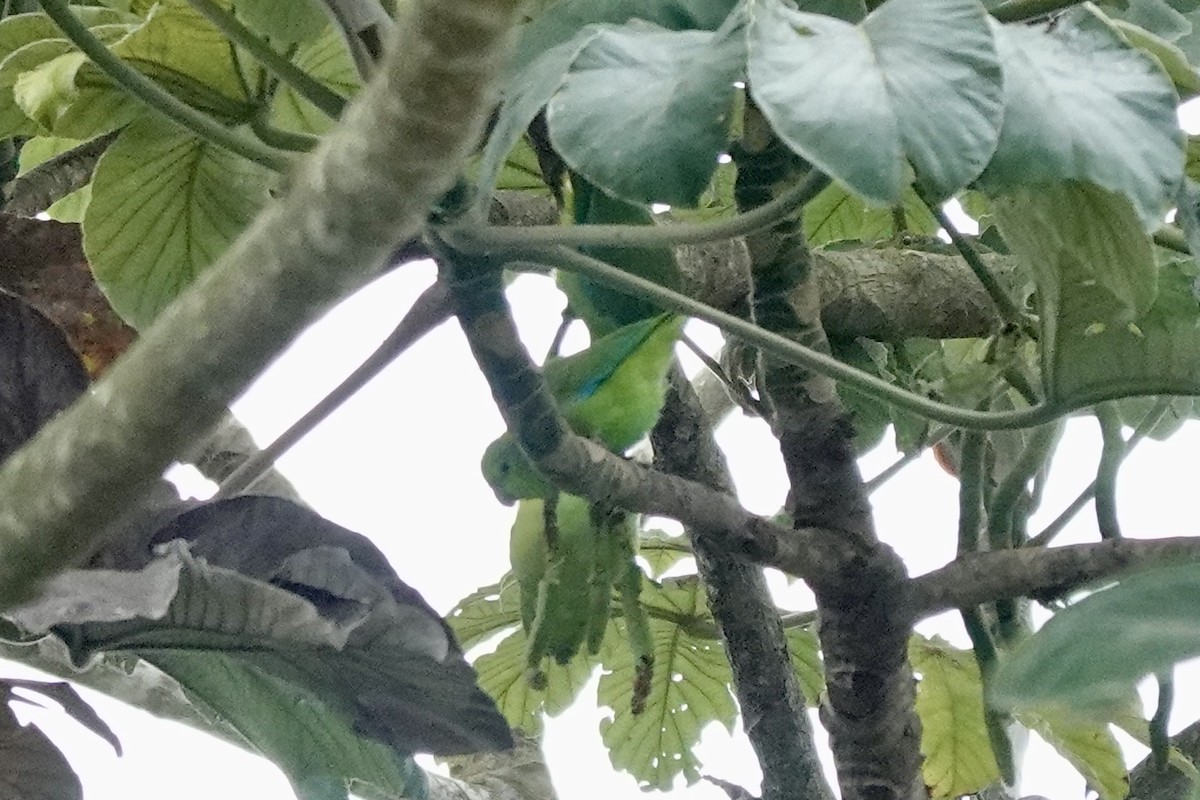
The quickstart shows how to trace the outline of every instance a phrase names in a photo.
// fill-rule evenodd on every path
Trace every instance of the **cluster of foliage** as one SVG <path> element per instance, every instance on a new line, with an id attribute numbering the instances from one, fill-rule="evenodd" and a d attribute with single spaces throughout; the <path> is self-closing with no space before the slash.
<path id="1" fill-rule="evenodd" d="M 960 478 L 960 562 L 1008 553 L 1033 566 L 1059 528 L 1027 530 L 1064 417 L 1094 414 L 1106 444 L 1095 482 L 1071 513 L 1095 496 L 1099 532 L 1124 566 L 1161 560 L 1164 552 L 1122 541 L 1112 499 L 1120 462 L 1144 436 L 1167 437 L 1193 415 L 1200 390 L 1200 267 L 1200 159 L 1176 121 L 1179 104 L 1200 92 L 1200 2 L 1133 0 L 1089 4 L 962 0 L 552 0 L 527 10 L 486 136 L 413 249 L 441 259 L 473 345 L 471 270 L 558 268 L 559 285 L 595 343 L 581 358 L 550 361 L 543 376 L 570 428 L 620 455 L 648 432 L 669 400 L 670 350 L 685 315 L 710 320 L 731 334 L 728 357 L 711 365 L 746 409 L 780 423 L 787 401 L 772 390 L 772 364 L 801 364 L 803 380 L 839 380 L 832 406 L 850 411 L 846 437 L 862 453 L 890 432 L 909 458 L 933 447 Z M 184 691 L 192 720 L 277 761 L 302 797 L 344 797 L 349 788 L 385 796 L 424 790 L 409 754 L 500 747 L 509 733 L 474 685 L 454 641 L 363 540 L 282 499 L 243 496 L 188 511 L 173 501 L 140 508 L 89 562 L 6 615 L 5 635 L 31 663 L 88 663 L 135 681 L 134 664 L 151 665 Z M 406 7 L 310 0 L 131 0 L 82 4 L 51 0 L 0 20 L 0 131 L 15 159 L 5 209 L 79 225 L 92 275 L 118 315 L 153 342 L 156 322 L 290 186 L 294 165 L 324 140 L 367 80 L 380 36 L 413 20 Z M 479 684 L 511 726 L 537 732 L 543 715 L 562 711 L 601 665 L 597 702 L 613 709 L 601 732 L 615 766 L 656 790 L 700 778 L 693 749 L 705 724 L 733 725 L 744 696 L 711 577 L 684 557 L 708 558 L 698 540 L 643 529 L 644 507 L 554 461 L 565 427 L 521 418 L 522 391 L 546 392 L 536 371 L 500 377 L 479 357 L 513 430 L 483 462 L 499 498 L 519 501 L 511 572 L 463 600 L 449 621 L 463 649 L 504 634 L 493 651 L 474 661 Z M 1146 721 L 1132 687 L 1200 649 L 1177 635 L 1197 571 L 1178 567 L 1075 603 L 1032 638 L 1025 598 L 1051 600 L 1115 570 L 1081 550 L 1072 571 L 1034 570 L 974 594 L 955 583 L 909 583 L 892 620 L 906 629 L 907 650 L 886 667 L 915 685 L 923 787 L 938 799 L 978 793 L 1011 782 L 1017 758 L 1007 734 L 1014 721 L 1043 735 L 1075 765 L 1104 800 L 1125 797 L 1130 783 L 1111 725 L 1152 744 L 1158 761 L 1195 776 L 1189 756 L 1165 741 L 1166 707 Z M 0 380 L 5 456 L 85 390 L 84 366 L 28 304 L 1 297 Z M 913 254 L 931 269 L 961 258 L 971 269 L 909 296 L 869 298 L 883 325 L 859 316 L 801 320 L 820 332 L 807 338 L 772 315 L 771 292 L 801 296 L 820 270 L 880 256 L 897 271 Z M 788 619 L 783 639 L 803 700 L 842 712 L 840 690 L 824 681 L 836 608 L 821 606 L 822 631 L 808 615 Z M 540 199 L 564 224 L 516 229 L 481 224 L 498 193 L 514 191 Z M 701 279 L 673 245 L 747 236 L 748 263 L 710 264 Z M 889 314 L 932 318 L 948 296 L 982 290 L 986 303 L 950 330 L 888 325 Z M 907 634 L 919 616 L 960 605 L 974 651 Z M 741 281 L 740 298 L 716 309 L 694 286 Z M 1094 652 L 1089 632 L 1117 615 L 1130 635 Z M 954 198 L 979 225 L 979 237 L 960 236 L 941 209 Z M 44 686 L 87 726 L 110 735 L 71 694 Z M 54 759 L 44 739 L 31 735 L 19 757 Z M 783 510 L 799 529 L 818 528 L 795 503 Z M 838 496 L 866 497 L 861 480 Z M 862 796 L 848 771 L 843 795 Z"/>

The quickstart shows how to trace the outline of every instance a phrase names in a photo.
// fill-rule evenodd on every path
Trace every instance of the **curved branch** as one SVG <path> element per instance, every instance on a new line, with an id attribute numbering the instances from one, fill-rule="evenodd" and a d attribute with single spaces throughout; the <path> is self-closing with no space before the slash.
<path id="1" fill-rule="evenodd" d="M 202 138 L 250 160 L 278 172 L 288 169 L 293 162 L 285 154 L 224 126 L 206 114 L 195 109 L 166 92 L 145 76 L 125 63 L 96 38 L 70 10 L 67 0 L 41 0 L 43 8 L 67 38 L 92 60 L 116 85 L 143 102 L 149 107 Z"/>
<path id="2" fill-rule="evenodd" d="M 847 383 L 867 394 L 924 417 L 948 424 L 969 429 L 998 430 L 1030 427 L 1054 420 L 1070 410 L 1047 403 L 1013 411 L 989 412 L 961 408 L 914 394 L 883 379 L 841 362 L 830 356 L 763 329 L 751 323 L 668 288 L 631 274 L 597 259 L 565 248 L 523 253 L 521 258 L 506 262 L 508 268 L 542 271 L 549 265 L 566 269 L 648 299 L 666 309 L 702 319 L 786 362 L 798 364 L 826 377 Z"/>
<path id="3" fill-rule="evenodd" d="M 532 226 L 517 230 L 505 227 L 460 225 L 439 231 L 440 235 L 455 248 L 471 253 L 498 252 L 513 250 L 523 252 L 536 247 L 568 247 L 601 246 L 615 248 L 634 248 L 683 245 L 735 238 L 770 226 L 800 209 L 829 185 L 829 178 L 814 170 L 807 178 L 772 201 L 752 210 L 730 218 L 699 223 L 680 223 L 654 226 L 604 225 L 553 226 Z"/>
<path id="4" fill-rule="evenodd" d="M 965 555 L 945 567 L 914 579 L 913 604 L 917 618 L 924 618 L 943 611 L 972 606 L 1001 599 L 1024 597 L 1053 598 L 1093 581 L 1109 578 L 1131 569 L 1200 558 L 1200 538 L 1176 537 L 1151 540 L 1122 539 L 1052 548 L 1027 548 Z"/>
<path id="5" fill-rule="evenodd" d="M 224 255 L 148 329 L 90 392 L 53 420 L 0 468 L 0 609 L 32 595 L 44 579 L 83 560 L 102 543 L 103 529 L 158 479 L 164 469 L 222 418 L 228 406 L 269 360 L 324 310 L 376 275 L 397 245 L 417 235 L 435 201 L 449 189 L 481 131 L 521 8 L 520 0 L 476 0 L 468 4 L 445 0 L 415 1 L 388 59 L 337 129 L 295 175 L 288 195 L 269 207 Z M 219 323 L 221 336 L 210 335 Z"/>

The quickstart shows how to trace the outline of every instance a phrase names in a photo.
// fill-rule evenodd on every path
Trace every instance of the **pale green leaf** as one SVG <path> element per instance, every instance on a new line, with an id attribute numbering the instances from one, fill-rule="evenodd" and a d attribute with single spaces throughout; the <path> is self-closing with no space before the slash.
<path id="1" fill-rule="evenodd" d="M 661 530 L 643 531 L 639 536 L 638 559 L 646 562 L 650 569 L 650 577 L 656 579 L 660 577 L 683 559 L 691 557 L 691 548 L 686 536 L 672 536 Z"/>
<path id="2" fill-rule="evenodd" d="M 1005 69 L 1005 115 L 995 156 L 978 183 L 989 194 L 1002 194 L 1018 187 L 1060 183 L 1070 180 L 1091 183 L 1128 196 L 1144 229 L 1151 231 L 1160 227 L 1183 174 L 1183 135 L 1177 124 L 1175 91 L 1155 61 L 1132 47 L 1104 23 L 1098 22 L 1082 26 L 1062 26 L 1051 32 L 1029 25 L 994 26 Z"/>
<path id="3" fill-rule="evenodd" d="M 463 650 L 469 649 L 491 635 L 521 623 L 519 585 L 509 572 L 498 583 L 480 588 L 459 602 L 446 618 Z"/>
<path id="4" fill-rule="evenodd" d="M 979 670 L 972 653 L 954 648 L 941 640 L 912 637 L 909 649 L 909 658 L 918 677 L 916 711 L 921 720 L 922 734 L 921 751 L 925 758 L 922 769 L 925 781 L 933 798 L 951 798 L 974 793 L 1001 779 L 1000 772 L 993 754 L 985 725 L 982 687 Z"/>
<path id="5" fill-rule="evenodd" d="M 544 688 L 536 689 L 531 684 L 526 655 L 526 636 L 519 628 L 501 641 L 494 652 L 479 657 L 474 663 L 480 688 L 495 701 L 500 711 L 511 726 L 533 734 L 542 729 L 542 713 L 554 715 L 566 709 L 576 698 L 595 670 L 596 659 L 582 652 L 565 665 L 560 665 L 553 659 L 546 659 L 541 668 L 546 680 Z"/>
<path id="6" fill-rule="evenodd" d="M 873 203 L 897 204 L 909 182 L 909 164 L 916 173 L 918 183 L 938 198 L 948 197 L 980 174 L 995 150 L 1003 111 L 1003 91 L 1000 64 L 984 10 L 974 0 L 893 0 L 878 7 L 858 26 L 832 18 L 790 10 L 782 3 L 759 0 L 750 6 L 748 82 L 752 95 L 778 135 L 796 152 Z M 930 98 L 937 98 L 938 114 L 928 113 Z"/>
<path id="7" fill-rule="evenodd" d="M 868 243 L 887 239 L 897 235 L 892 208 L 876 208 L 836 183 L 824 190 L 805 207 L 804 214 L 805 235 L 810 245 L 819 246 L 846 240 Z M 939 226 L 917 194 L 912 189 L 905 191 L 901 205 L 907 227 L 907 233 L 935 235 Z"/>
<path id="8" fill-rule="evenodd" d="M 353 97 L 362 86 L 358 71 L 341 35 L 331 25 L 317 38 L 300 46 L 291 60 L 294 64 L 321 83 L 344 97 Z M 276 93 L 272 107 L 272 123 L 280 128 L 318 135 L 324 134 L 336 123 L 288 85 L 282 85 Z"/>
<path id="9" fill-rule="evenodd" d="M 792 663 L 807 705 L 811 707 L 819 706 L 825 690 L 823 666 L 818 639 L 815 631 L 810 628 L 793 628 L 785 631 Z"/>
<path id="10" fill-rule="evenodd" d="M 993 213 L 1008 246 L 1036 278 L 1041 313 L 1044 378 L 1062 394 L 1056 367 L 1075 368 L 1061 358 L 1059 337 L 1090 336 L 1102 331 L 1129 331 L 1129 324 L 1139 320 L 1151 306 L 1157 293 L 1157 269 L 1151 240 L 1143 231 L 1131 203 L 1125 198 L 1091 184 L 1069 183 L 1015 190 L 993 201 Z"/>
<path id="11" fill-rule="evenodd" d="M 634 202 L 695 206 L 717 167 L 717 157 L 728 145 L 735 91 L 734 82 L 742 77 L 746 49 L 740 30 L 702 31 L 673 31 L 634 21 L 618 28 L 601 28 L 576 54 L 561 86 L 548 102 L 547 118 L 553 145 L 571 167 L 613 195 Z"/>
<path id="12" fill-rule="evenodd" d="M 220 113 L 246 107 L 249 99 L 228 39 L 184 0 L 163 0 L 155 4 L 145 22 L 113 47 L 114 53 L 179 95 L 184 100 L 200 108 Z"/>
<path id="13" fill-rule="evenodd" d="M 1146 674 L 1163 672 L 1184 659 L 1200 655 L 1200 628 L 1194 623 L 1200 613 L 1200 564 L 1187 563 L 1148 570 L 1129 576 L 1118 585 L 1093 594 L 1054 615 L 1034 636 L 1020 645 L 1002 663 L 991 688 L 993 703 L 1007 708 L 1036 710 L 1038 714 L 1070 713 L 1103 719 L 1124 710 L 1131 687 Z"/>
<path id="14" fill-rule="evenodd" d="M 67 138 L 39 136 L 26 141 L 20 152 L 20 173 L 24 173 L 46 160 L 82 144 L 81 140 Z M 91 195 L 91 183 L 63 197 L 47 208 L 45 212 L 50 218 L 63 222 L 77 223 L 81 221 Z"/>
<path id="15" fill-rule="evenodd" d="M 240 234 L 265 201 L 274 176 L 265 169 L 196 138 L 170 124 L 146 117 L 128 127 L 100 159 L 93 178 L 93 196 L 83 220 L 84 248 L 97 279 L 119 314 L 137 328 L 145 326 Z"/>
<path id="16" fill-rule="evenodd" d="M 1188 61 L 1184 53 L 1177 47 L 1164 39 L 1137 25 L 1121 20 L 1113 20 L 1113 26 L 1130 44 L 1156 59 L 1179 92 L 1181 99 L 1189 99 L 1200 93 L 1200 74 Z"/>
<path id="17" fill-rule="evenodd" d="M 33 135 L 39 132 L 37 124 L 29 118 L 17 102 L 13 88 L 22 75 L 37 68 L 43 64 L 71 52 L 73 47 L 64 39 L 43 39 L 25 45 L 8 54 L 0 64 L 0 136 Z"/>
<path id="18" fill-rule="evenodd" d="M 1128 776 L 1122 751 L 1109 726 L 1105 724 L 1084 722 L 1069 716 L 1059 715 L 1049 711 L 1019 715 L 1019 721 L 1038 734 L 1077 769 L 1086 780 L 1089 788 L 1097 793 L 1100 800 L 1124 800 L 1129 790 Z"/>
<path id="19" fill-rule="evenodd" d="M 43 129 L 54 130 L 56 121 L 75 98 L 75 77 L 80 66 L 87 61 L 87 56 L 79 52 L 67 52 L 40 65 L 35 69 L 22 73 L 17 79 L 13 87 L 14 99 L 23 112 Z"/>
<path id="20" fill-rule="evenodd" d="M 328 17 L 322 5 L 314 0 L 238 0 L 236 7 L 237 15 L 249 28 L 269 38 L 274 46 L 280 48 L 315 39 L 328 25 Z"/>
<path id="21" fill-rule="evenodd" d="M 694 638 L 676 623 L 652 616 L 650 622 L 654 660 L 650 689 L 642 714 L 634 715 L 631 709 L 637 665 L 625 640 L 624 620 L 613 622 L 601 654 L 604 670 L 599 685 L 599 703 L 611 709 L 611 716 L 601 721 L 601 734 L 614 768 L 631 773 L 644 788 L 669 789 L 681 773 L 690 784 L 698 780 L 700 763 L 692 752 L 704 727 L 715 720 L 730 729 L 737 713 L 729 688 L 732 677 L 724 651 L 717 640 Z M 704 595 L 696 579 L 680 580 L 655 592 L 643 592 L 644 603 L 661 606 L 682 618 L 707 616 Z"/>

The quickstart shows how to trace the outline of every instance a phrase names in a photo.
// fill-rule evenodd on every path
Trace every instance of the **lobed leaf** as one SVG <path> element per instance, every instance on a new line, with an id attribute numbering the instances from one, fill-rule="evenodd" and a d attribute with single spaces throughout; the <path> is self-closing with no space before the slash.
<path id="1" fill-rule="evenodd" d="M 909 656 L 914 672 L 918 675 L 916 709 L 922 724 L 921 752 L 925 756 L 922 771 L 933 798 L 950 798 L 977 793 L 1001 778 L 985 726 L 982 686 L 979 670 L 972 653 L 954 648 L 939 639 L 926 639 L 914 636 L 910 642 Z"/>

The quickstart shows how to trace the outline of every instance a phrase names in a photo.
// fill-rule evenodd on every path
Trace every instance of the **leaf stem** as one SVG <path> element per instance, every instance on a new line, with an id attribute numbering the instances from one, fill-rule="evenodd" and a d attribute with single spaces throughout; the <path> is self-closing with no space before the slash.
<path id="1" fill-rule="evenodd" d="M 1072 502 L 1066 509 L 1040 532 L 1028 540 L 1023 547 L 1043 547 L 1048 545 L 1095 495 L 1097 488 L 1097 481 L 1093 480 Z M 1159 400 L 1136 427 L 1126 444 L 1127 451 L 1131 451 L 1138 444 L 1150 433 L 1162 418 L 1170 406 L 1170 398 L 1164 398 Z"/>
<path id="2" fill-rule="evenodd" d="M 289 168 L 292 162 L 288 156 L 254 139 L 236 132 L 164 91 L 152 81 L 124 62 L 95 37 L 69 9 L 67 0 L 41 0 L 43 8 L 67 38 L 92 60 L 116 85 L 143 102 L 152 109 L 204 139 L 275 171 L 282 172 Z"/>
<path id="3" fill-rule="evenodd" d="M 262 38 L 244 26 L 234 15 L 211 0 L 186 0 L 190 5 L 233 42 L 242 47 L 252 55 L 269 71 L 332 119 L 339 119 L 348 100 L 330 89 L 276 51 Z"/>
<path id="4" fill-rule="evenodd" d="M 222 483 L 213 500 L 231 498 L 252 487 L 272 466 L 277 460 L 382 371 L 428 332 L 452 315 L 449 300 L 444 284 L 437 282 L 419 296 L 410 310 L 395 328 L 365 360 L 321 400 L 266 447 L 254 454 L 231 473 Z"/>
<path id="5" fill-rule="evenodd" d="M 1120 466 L 1129 451 L 1129 446 L 1122 435 L 1120 414 L 1112 401 L 1096 406 L 1095 413 L 1101 432 L 1103 444 L 1096 477 L 1094 483 L 1095 507 L 1098 529 L 1102 539 L 1117 539 L 1122 538 L 1116 507 L 1116 484 Z"/>
<path id="6" fill-rule="evenodd" d="M 542 272 L 549 265 L 572 271 L 647 299 L 668 310 L 705 320 L 784 361 L 802 366 L 826 377 L 845 382 L 869 395 L 921 416 L 958 427 L 983 430 L 999 430 L 1032 427 L 1054 420 L 1067 410 L 1049 402 L 1019 410 L 987 412 L 957 407 L 909 392 L 876 376 L 841 362 L 829 355 L 814 350 L 687 296 L 586 255 L 561 247 L 544 250 L 532 250 L 504 264 L 508 268 Z"/>
<path id="7" fill-rule="evenodd" d="M 1153 234 L 1153 242 L 1161 247 L 1186 255 L 1191 255 L 1191 250 L 1187 242 L 1185 235 L 1176 225 L 1165 225 Z"/>
<path id="8" fill-rule="evenodd" d="M 1036 326 L 1016 305 L 997 279 L 983 262 L 977 250 L 966 240 L 940 205 L 930 200 L 923 192 L 919 192 L 921 199 L 940 225 L 948 234 L 953 244 L 994 303 L 1002 319 L 1017 327 L 1028 335 L 1035 337 L 1037 332 Z"/>
<path id="9" fill-rule="evenodd" d="M 802 181 L 773 200 L 753 210 L 725 219 L 696 223 L 679 223 L 655 226 L 603 225 L 513 227 L 482 225 L 461 225 L 440 231 L 441 236 L 455 248 L 471 253 L 517 250 L 548 246 L 634 248 L 673 246 L 735 238 L 770 226 L 804 206 L 829 184 L 829 178 L 814 170 Z"/>

